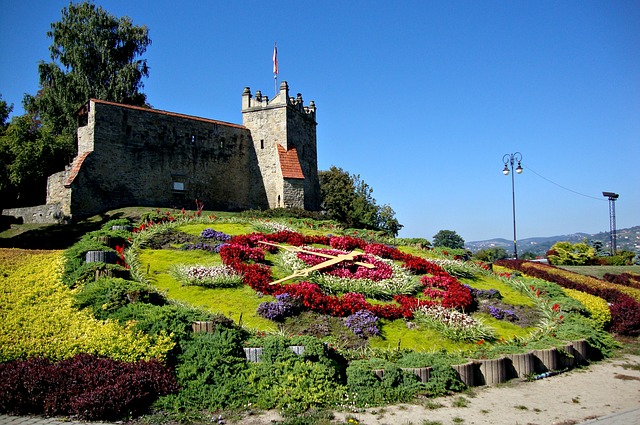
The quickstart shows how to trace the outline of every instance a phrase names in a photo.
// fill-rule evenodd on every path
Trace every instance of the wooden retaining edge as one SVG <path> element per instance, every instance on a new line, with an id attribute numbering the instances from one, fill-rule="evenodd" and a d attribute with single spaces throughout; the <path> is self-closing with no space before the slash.
<path id="1" fill-rule="evenodd" d="M 475 375 L 476 364 L 472 361 L 464 364 L 456 365 L 452 366 L 455 371 L 457 372 L 460 379 L 465 385 L 469 387 L 476 386 Z"/>
<path id="2" fill-rule="evenodd" d="M 117 262 L 117 256 L 116 252 L 112 251 L 88 251 L 85 255 L 85 263 L 100 262 L 114 264 Z"/>
<path id="3" fill-rule="evenodd" d="M 558 349 L 557 353 L 558 367 L 561 369 L 569 369 L 575 367 L 575 357 L 573 345 L 572 343 L 568 343 L 564 345 L 557 347 Z"/>
<path id="4" fill-rule="evenodd" d="M 541 373 L 557 370 L 559 369 L 558 364 L 558 359 L 557 350 L 554 346 L 553 348 L 538 350 L 533 350 L 533 354 L 535 358 L 535 366 L 536 372 Z"/>
<path id="5" fill-rule="evenodd" d="M 417 376 L 420 381 L 424 383 L 429 382 L 431 372 L 432 368 L 430 367 L 422 367 L 420 368 L 400 368 L 404 371 L 410 372 Z M 375 369 L 371 371 L 379 378 L 382 379 L 384 376 L 385 369 Z"/>
<path id="6" fill-rule="evenodd" d="M 589 345 L 587 341 L 583 339 L 580 340 L 572 341 L 573 354 L 575 358 L 575 364 L 583 364 L 587 362 L 588 358 L 589 349 Z"/>
<path id="7" fill-rule="evenodd" d="M 479 366 L 476 370 L 475 383 L 476 386 L 481 385 L 493 385 L 503 383 L 507 381 L 507 375 L 506 358 L 504 357 L 494 359 L 488 359 L 476 360 L 475 363 Z"/>
<path id="8" fill-rule="evenodd" d="M 508 379 L 519 378 L 524 378 L 535 373 L 535 359 L 532 351 L 527 353 L 511 354 L 506 355 L 507 361 L 506 366 Z"/>
<path id="9" fill-rule="evenodd" d="M 214 322 L 210 321 L 197 321 L 192 323 L 192 331 L 195 332 L 203 332 L 214 333 L 216 328 L 216 326 Z"/>
<path id="10" fill-rule="evenodd" d="M 457 373 L 461 381 L 468 387 L 499 384 L 514 378 L 524 378 L 539 373 L 543 373 L 573 366 L 587 360 L 588 344 L 585 340 L 572 341 L 561 347 L 560 353 L 555 347 L 548 349 L 531 351 L 527 353 L 511 354 L 495 359 L 486 359 L 474 360 L 463 364 L 451 366 Z M 402 368 L 402 370 L 414 373 L 422 383 L 430 382 L 432 368 L 428 367 L 420 368 Z M 261 362 L 262 348 L 244 348 L 245 355 L 248 361 L 255 362 Z M 215 331 L 215 325 L 211 322 L 194 322 L 192 325 L 194 332 L 202 331 L 209 332 Z M 291 350 L 298 355 L 302 354 L 305 346 L 289 346 Z M 384 376 L 384 369 L 376 369 L 371 371 L 382 380 Z M 574 356 L 570 359 L 567 354 Z M 572 366 L 566 366 L 569 362 Z"/>
<path id="11" fill-rule="evenodd" d="M 259 347 L 257 348 L 244 348 L 245 355 L 247 360 L 251 362 L 261 362 L 261 358 L 263 350 L 264 349 Z M 300 355 L 304 352 L 305 348 L 304 346 L 288 346 L 296 355 Z"/>

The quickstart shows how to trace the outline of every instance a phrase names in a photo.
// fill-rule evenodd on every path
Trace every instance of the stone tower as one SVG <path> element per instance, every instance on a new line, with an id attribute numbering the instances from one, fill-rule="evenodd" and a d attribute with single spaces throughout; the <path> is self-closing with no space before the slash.
<path id="1" fill-rule="evenodd" d="M 308 210 L 320 210 L 320 193 L 317 162 L 316 129 L 316 109 L 313 101 L 306 107 L 303 102 L 302 95 L 298 93 L 295 98 L 289 96 L 289 86 L 284 80 L 280 85 L 278 93 L 271 100 L 259 91 L 252 95 L 250 88 L 246 87 L 242 95 L 242 108 L 243 126 L 250 130 L 257 160 L 258 172 L 262 177 L 269 208 L 303 207 Z"/>

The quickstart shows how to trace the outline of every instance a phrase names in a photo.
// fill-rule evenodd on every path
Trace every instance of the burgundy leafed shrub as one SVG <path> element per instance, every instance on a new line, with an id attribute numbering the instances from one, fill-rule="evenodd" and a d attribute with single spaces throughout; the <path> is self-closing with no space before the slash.
<path id="1" fill-rule="evenodd" d="M 640 275 L 630 273 L 614 274 L 606 273 L 603 277 L 604 280 L 613 283 L 640 289 Z"/>
<path id="2" fill-rule="evenodd" d="M 494 264 L 523 272 L 530 276 L 553 282 L 563 287 L 577 290 L 603 298 L 610 303 L 610 309 L 612 318 L 610 330 L 623 335 L 634 336 L 640 335 L 640 302 L 617 289 L 610 283 L 592 277 L 584 276 L 544 264 L 528 262 L 523 260 L 498 260 Z"/>
<path id="3" fill-rule="evenodd" d="M 43 359 L 31 359 L 24 361 L 16 361 L 0 364 L 0 412 L 19 415 L 29 414 L 60 415 L 70 415 L 89 420 L 114 420 L 130 414 L 136 415 L 141 413 L 159 396 L 175 392 L 179 389 L 173 374 L 157 360 L 128 363 L 81 354 L 55 364 Z"/>

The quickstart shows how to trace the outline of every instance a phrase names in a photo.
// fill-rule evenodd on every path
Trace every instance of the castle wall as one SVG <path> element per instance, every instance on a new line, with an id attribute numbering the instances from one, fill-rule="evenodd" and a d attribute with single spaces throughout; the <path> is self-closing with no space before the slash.
<path id="1" fill-rule="evenodd" d="M 300 103 L 292 108 L 287 117 L 287 143 L 290 149 L 296 147 L 300 164 L 305 177 L 303 188 L 304 195 L 303 204 L 305 209 L 315 211 L 320 210 L 320 189 L 317 165 L 317 157 L 316 122 L 301 111 L 298 105 L 302 105 L 302 99 L 300 98 Z M 314 119 L 315 117 L 315 107 L 314 109 Z"/>
<path id="2" fill-rule="evenodd" d="M 92 100 L 89 105 L 87 127 L 79 130 L 80 145 L 94 150 L 86 157 L 71 185 L 72 190 L 71 205 L 72 211 L 82 211 L 83 215 L 90 215 L 104 210 L 134 205 L 147 206 L 195 208 L 195 198 L 204 203 L 206 209 L 236 210 L 267 207 L 266 198 L 260 176 L 256 175 L 257 163 L 249 131 L 242 126 L 162 112 Z"/>
<path id="3" fill-rule="evenodd" d="M 270 100 L 257 91 L 254 97 L 247 87 L 243 94 L 243 125 L 250 130 L 267 191 L 267 197 L 270 208 L 283 207 L 303 208 L 309 210 L 320 210 L 320 192 L 317 166 L 316 113 L 315 105 L 312 101 L 309 106 L 305 106 L 299 93 L 295 99 L 289 96 L 289 89 L 286 82 L 281 82 L 279 93 Z M 287 150 L 296 148 L 299 160 L 305 179 L 293 184 L 291 178 L 284 182 L 277 154 L 277 143 Z M 293 194 L 293 188 L 301 193 Z"/>
<path id="4" fill-rule="evenodd" d="M 232 211 L 246 209 L 291 208 L 320 209 L 320 194 L 317 167 L 315 104 L 304 105 L 300 93 L 295 99 L 289 96 L 287 82 L 282 82 L 279 93 L 270 100 L 259 92 L 253 97 L 249 88 L 245 88 L 242 97 L 243 126 L 174 113 L 92 99 L 78 112 L 78 155 L 66 169 L 48 178 L 47 205 L 11 212 L 29 222 L 56 222 L 81 219 L 107 210 L 129 206 L 183 207 L 193 209 L 197 198 L 207 209 Z"/>

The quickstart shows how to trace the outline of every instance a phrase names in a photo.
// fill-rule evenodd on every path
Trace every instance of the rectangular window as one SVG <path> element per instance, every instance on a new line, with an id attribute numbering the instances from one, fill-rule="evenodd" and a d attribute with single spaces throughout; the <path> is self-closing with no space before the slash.
<path id="1" fill-rule="evenodd" d="M 173 184 L 173 190 L 175 191 L 179 191 L 181 192 L 185 190 L 185 186 L 184 182 L 180 181 L 174 181 Z"/>

